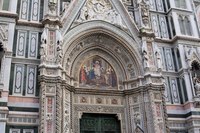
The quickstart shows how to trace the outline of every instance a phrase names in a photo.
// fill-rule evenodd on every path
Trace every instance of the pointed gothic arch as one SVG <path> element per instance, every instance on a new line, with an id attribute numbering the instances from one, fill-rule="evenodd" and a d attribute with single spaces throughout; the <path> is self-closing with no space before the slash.
<path id="1" fill-rule="evenodd" d="M 194 76 L 200 77 L 200 62 L 196 60 L 195 60 L 193 61 L 192 61 L 191 65 L 192 71 L 192 75 L 194 78 Z M 197 75 L 195 75 L 195 74 L 196 74 Z"/>
<path id="2" fill-rule="evenodd" d="M 64 58 L 62 63 L 64 69 L 67 76 L 65 77 L 73 77 L 75 84 L 79 84 L 78 79 L 79 71 L 81 67 L 79 65 L 83 63 L 83 59 L 90 58 L 90 57 L 96 55 L 100 56 L 108 61 L 116 72 L 116 74 L 122 76 L 118 80 L 120 83 L 118 87 L 120 88 L 124 81 L 134 79 L 138 77 L 136 76 L 142 75 L 142 61 L 141 57 L 139 53 L 139 44 L 136 43 L 133 38 L 130 37 L 127 33 L 116 27 L 106 22 L 94 21 L 85 23 L 84 23 L 74 28 L 67 33 L 64 37 L 63 46 Z"/>

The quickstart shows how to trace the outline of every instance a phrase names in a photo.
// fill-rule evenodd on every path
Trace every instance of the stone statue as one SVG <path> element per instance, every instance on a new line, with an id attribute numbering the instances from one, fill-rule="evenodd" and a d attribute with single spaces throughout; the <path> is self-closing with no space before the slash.
<path id="1" fill-rule="evenodd" d="M 194 85 L 195 90 L 197 95 L 200 95 L 200 82 L 199 77 L 198 79 L 196 75 L 193 79 Z"/>
<path id="2" fill-rule="evenodd" d="M 56 33 L 56 37 L 57 37 L 56 41 L 57 43 L 56 42 L 57 45 L 56 51 L 57 49 L 57 55 L 56 59 L 57 63 L 61 64 L 61 63 L 63 56 L 62 46 L 63 40 L 62 36 L 59 30 L 57 30 Z"/>
<path id="3" fill-rule="evenodd" d="M 195 53 L 195 52 L 194 48 L 189 47 L 185 47 L 185 51 L 186 59 L 191 59 L 193 53 Z"/>
<path id="4" fill-rule="evenodd" d="M 60 63 L 60 65 L 63 57 L 62 46 L 62 45 L 57 43 L 57 58 L 56 59 L 57 63 Z"/>
<path id="5" fill-rule="evenodd" d="M 155 54 L 157 61 L 157 65 L 158 69 L 162 69 L 162 63 L 160 50 L 156 45 L 155 50 Z"/>
<path id="6" fill-rule="evenodd" d="M 138 112 L 137 111 L 134 115 L 135 126 L 136 125 L 140 125 L 140 121 L 141 121 L 140 117 L 140 113 Z"/>
<path id="7" fill-rule="evenodd" d="M 46 49 L 47 45 L 46 47 L 47 43 L 47 35 L 46 30 L 45 28 L 41 36 L 41 40 L 40 51 L 41 60 L 41 64 L 43 64 L 46 58 Z"/>
<path id="8" fill-rule="evenodd" d="M 57 43 L 62 44 L 63 42 L 63 38 L 61 32 L 58 30 L 56 30 L 56 38 L 57 36 L 56 41 Z"/>
<path id="9" fill-rule="evenodd" d="M 88 11 L 86 7 L 83 7 L 81 11 L 79 21 L 84 21 L 88 19 Z"/>
<path id="10" fill-rule="evenodd" d="M 143 0 L 141 0 L 139 3 L 141 11 L 141 15 L 142 23 L 144 27 L 150 27 L 150 23 L 149 18 L 150 20 L 149 16 L 150 17 L 148 4 Z"/>
<path id="11" fill-rule="evenodd" d="M 61 13 L 60 14 L 62 17 L 63 15 L 67 10 L 69 8 L 70 2 L 63 2 L 63 8 Z"/>
<path id="12" fill-rule="evenodd" d="M 149 62 L 148 62 L 149 60 L 149 56 L 148 55 L 146 43 L 143 43 L 142 50 L 144 62 L 144 68 L 148 68 L 149 66 Z"/>

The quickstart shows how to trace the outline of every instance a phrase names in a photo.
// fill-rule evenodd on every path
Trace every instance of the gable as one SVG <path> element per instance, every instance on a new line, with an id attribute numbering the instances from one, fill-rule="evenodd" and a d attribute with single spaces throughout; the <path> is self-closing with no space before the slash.
<path id="1" fill-rule="evenodd" d="M 139 34 L 139 31 L 135 24 L 133 20 L 130 16 L 127 10 L 121 1 L 111 0 L 75 0 L 70 3 L 69 7 L 63 16 L 61 20 L 63 25 L 63 27 L 61 31 L 63 35 L 68 31 L 74 27 L 83 23 L 91 21 L 104 21 L 116 26 L 117 27 L 124 31 L 132 37 L 133 37 L 135 41 L 139 43 L 140 39 L 138 38 Z"/>
<path id="2" fill-rule="evenodd" d="M 126 28 L 126 26 L 122 19 L 121 15 L 115 10 L 109 1 L 110 0 L 87 0 L 84 5 L 80 11 L 80 13 L 77 18 L 76 22 L 82 22 L 96 20 L 100 20 L 108 22 L 117 26 Z"/>

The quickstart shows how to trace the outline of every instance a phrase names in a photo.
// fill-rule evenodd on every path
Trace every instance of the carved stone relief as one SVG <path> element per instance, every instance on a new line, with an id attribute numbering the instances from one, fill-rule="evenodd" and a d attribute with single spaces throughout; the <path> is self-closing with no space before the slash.
<path id="1" fill-rule="evenodd" d="M 77 21 L 78 22 L 88 21 L 93 20 L 101 20 L 106 21 L 119 26 L 124 27 L 126 26 L 123 23 L 123 21 L 120 14 L 112 7 L 111 3 L 107 0 L 87 0 L 87 1 L 82 9 L 80 13 L 80 15 Z"/>
<path id="2" fill-rule="evenodd" d="M 49 14 L 56 15 L 57 11 L 57 0 L 49 0 L 48 4 L 49 10 Z"/>
<path id="3" fill-rule="evenodd" d="M 44 29 L 42 34 L 41 37 L 40 53 L 41 60 L 41 64 L 44 64 L 45 59 L 46 61 L 47 51 L 47 38 L 48 40 L 47 33 L 47 29 Z"/>
<path id="4" fill-rule="evenodd" d="M 150 28 L 150 17 L 149 10 L 149 6 L 146 2 L 145 0 L 140 0 L 140 2 L 138 3 L 141 10 L 141 15 L 142 27 L 146 28 Z"/>
<path id="5" fill-rule="evenodd" d="M 70 101 L 70 92 L 68 90 L 64 89 L 63 90 L 64 98 L 63 96 L 64 100 L 63 107 L 64 105 L 63 112 L 63 117 L 64 115 L 63 120 L 63 125 L 64 123 L 63 128 L 63 132 L 68 133 L 70 132 L 70 120 L 71 122 L 70 113 L 70 108 L 71 110 Z"/>
<path id="6" fill-rule="evenodd" d="M 162 67 L 161 53 L 160 49 L 156 46 L 155 47 L 155 51 L 154 49 L 155 52 L 154 53 L 157 60 L 155 61 L 157 61 L 157 65 L 158 71 L 161 71 Z"/>
<path id="7" fill-rule="evenodd" d="M 63 47 L 62 49 L 63 45 L 62 42 L 63 44 L 63 39 L 60 31 L 58 30 L 56 30 L 56 45 L 57 43 L 56 50 L 56 63 L 60 64 L 60 66 L 63 58 Z"/>
<path id="8" fill-rule="evenodd" d="M 40 56 L 41 60 L 40 66 L 49 65 L 53 66 L 54 67 L 62 67 L 61 62 L 62 64 L 63 54 L 63 49 L 62 44 L 63 46 L 63 39 L 60 30 L 55 26 L 49 25 L 45 27 L 42 33 L 41 38 L 40 52 Z M 43 72 L 48 75 L 54 75 L 58 74 L 56 70 L 51 67 L 45 69 Z"/>
<path id="9" fill-rule="evenodd" d="M 116 105 L 121 106 L 124 104 L 123 99 L 122 97 L 116 96 L 106 96 L 90 95 L 75 95 L 74 98 L 74 103 L 77 104 L 81 104 L 94 105 L 98 105 L 96 104 L 100 105 L 101 103 L 101 105 L 116 106 Z"/>
<path id="10" fill-rule="evenodd" d="M 143 119 L 142 116 L 142 112 L 143 112 L 141 108 L 141 105 L 140 94 L 136 94 L 129 96 L 129 102 L 130 106 L 129 111 L 130 109 L 131 126 L 132 131 L 135 131 L 138 126 L 142 128 L 143 125 L 142 120 Z"/>
<path id="11" fill-rule="evenodd" d="M 2 23 L 0 23 L 0 43 L 1 41 L 4 49 L 5 49 L 7 45 L 8 41 L 8 24 Z"/>
<path id="12" fill-rule="evenodd" d="M 46 93 L 53 94 L 57 93 L 56 92 L 56 86 L 53 84 L 48 84 L 46 87 Z"/>
<path id="13" fill-rule="evenodd" d="M 164 99 L 161 99 L 161 95 L 164 95 L 160 92 L 150 92 L 150 98 L 152 102 L 151 103 L 152 110 L 155 126 L 154 124 L 155 128 L 154 131 L 159 133 L 162 132 L 166 130 L 166 126 L 164 122 L 164 114 L 165 116 L 163 106 L 162 100 Z"/>
<path id="14" fill-rule="evenodd" d="M 62 106 L 63 108 L 62 104 L 63 96 L 62 98 L 63 90 L 61 87 L 61 84 L 59 83 L 57 83 L 56 88 L 56 132 L 59 133 L 61 132 L 62 124 L 63 115 L 62 114 Z"/>

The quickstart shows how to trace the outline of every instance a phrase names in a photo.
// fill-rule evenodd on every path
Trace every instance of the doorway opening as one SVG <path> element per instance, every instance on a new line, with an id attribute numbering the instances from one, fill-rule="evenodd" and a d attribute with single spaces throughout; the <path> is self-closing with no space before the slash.
<path id="1" fill-rule="evenodd" d="M 84 113 L 81 119 L 80 120 L 80 133 L 121 133 L 120 124 L 120 120 L 118 120 L 117 116 L 113 114 L 94 114 Z"/>

